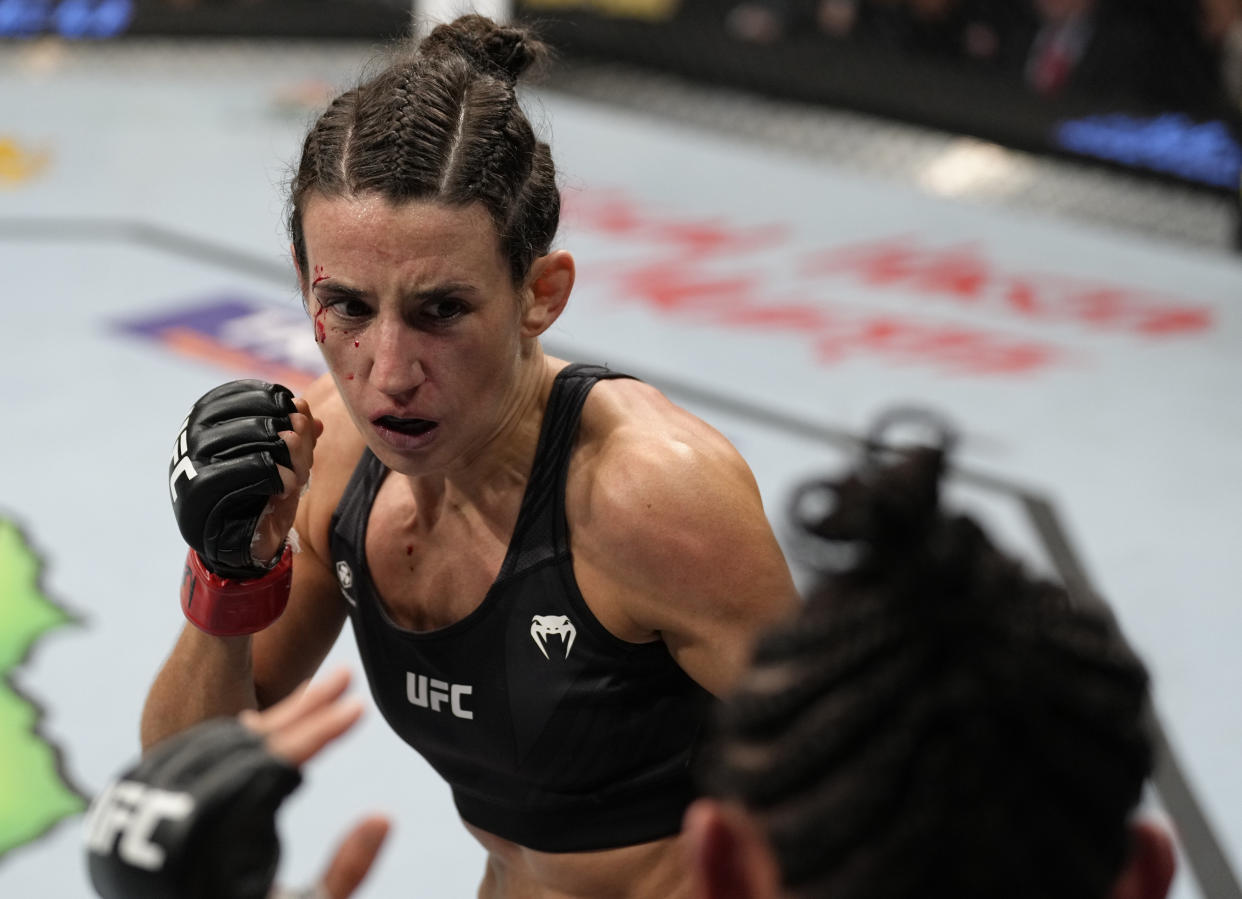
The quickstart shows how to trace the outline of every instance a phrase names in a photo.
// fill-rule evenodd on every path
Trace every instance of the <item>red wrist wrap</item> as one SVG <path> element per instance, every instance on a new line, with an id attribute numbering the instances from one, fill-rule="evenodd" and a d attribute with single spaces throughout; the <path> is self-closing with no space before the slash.
<path id="1" fill-rule="evenodd" d="M 188 551 L 181 591 L 181 606 L 186 617 L 202 631 L 217 636 L 234 636 L 252 634 L 268 626 L 280 616 L 286 606 L 290 592 L 292 576 L 292 549 L 287 545 L 276 567 L 255 579 L 237 580 L 223 578 L 207 570 L 194 550 Z"/>

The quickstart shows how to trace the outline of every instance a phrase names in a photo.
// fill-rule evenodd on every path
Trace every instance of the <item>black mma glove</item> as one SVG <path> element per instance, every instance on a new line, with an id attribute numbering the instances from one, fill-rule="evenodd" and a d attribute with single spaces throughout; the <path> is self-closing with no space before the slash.
<path id="1" fill-rule="evenodd" d="M 194 405 L 177 438 L 169 467 L 169 481 L 174 513 L 185 541 L 197 552 L 207 570 L 229 579 L 251 579 L 265 574 L 271 560 L 254 560 L 250 545 L 260 516 L 271 497 L 280 494 L 284 488 L 277 465 L 293 468 L 288 447 L 278 435 L 281 430 L 292 430 L 290 415 L 296 412 L 292 392 L 282 386 L 255 380 L 238 380 L 220 386 L 203 395 Z"/>
<path id="2" fill-rule="evenodd" d="M 158 744 L 136 765 L 103 790 L 93 802 L 85 823 L 90 880 L 103 899 L 265 899 L 272 887 L 279 859 L 279 844 L 274 817 L 282 801 L 302 782 L 298 768 L 268 753 L 260 736 L 230 717 L 208 721 Z"/>

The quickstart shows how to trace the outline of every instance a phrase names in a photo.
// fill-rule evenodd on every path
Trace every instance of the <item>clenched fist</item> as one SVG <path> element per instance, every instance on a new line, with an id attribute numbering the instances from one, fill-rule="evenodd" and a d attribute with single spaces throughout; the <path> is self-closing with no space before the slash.
<path id="1" fill-rule="evenodd" d="M 169 467 L 169 481 L 174 513 L 185 541 L 195 549 L 207 569 L 223 578 L 248 579 L 262 575 L 276 561 L 294 519 L 301 489 L 308 482 L 315 440 L 321 427 L 312 417 L 308 405 L 283 386 L 255 380 L 237 380 L 212 389 L 196 402 L 178 434 Z"/>

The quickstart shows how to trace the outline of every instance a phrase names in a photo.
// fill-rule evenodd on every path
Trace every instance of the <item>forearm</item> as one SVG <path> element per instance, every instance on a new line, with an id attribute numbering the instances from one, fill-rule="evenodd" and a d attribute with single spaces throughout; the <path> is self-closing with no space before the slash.
<path id="1" fill-rule="evenodd" d="M 200 396 L 181 426 L 169 466 L 169 485 L 179 530 L 191 548 L 181 586 L 182 609 L 190 621 L 153 683 L 143 710 L 140 733 L 144 749 L 205 719 L 234 715 L 257 704 L 252 639 L 249 635 L 267 629 L 284 613 L 293 586 L 292 552 L 286 553 L 270 570 L 266 564 L 295 521 L 303 487 L 308 483 L 315 441 L 323 427 L 311 416 L 308 404 L 283 386 L 255 380 L 240 380 L 221 385 Z"/>
<path id="2" fill-rule="evenodd" d="M 143 710 L 140 733 L 144 750 L 161 740 L 208 718 L 235 714 L 244 709 L 257 707 L 251 648 L 251 636 L 221 637 L 209 635 L 188 624 L 183 631 L 173 651 L 159 672 L 148 694 Z"/>

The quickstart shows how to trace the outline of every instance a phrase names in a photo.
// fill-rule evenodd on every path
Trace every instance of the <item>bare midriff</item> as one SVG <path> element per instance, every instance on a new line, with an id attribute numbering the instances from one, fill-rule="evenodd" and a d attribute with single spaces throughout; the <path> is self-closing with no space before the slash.
<path id="1" fill-rule="evenodd" d="M 531 850 L 467 824 L 468 830 L 488 851 L 487 867 L 478 893 L 479 899 L 686 899 L 691 895 L 687 862 L 679 836 L 641 844 L 591 852 L 550 853 Z"/>

